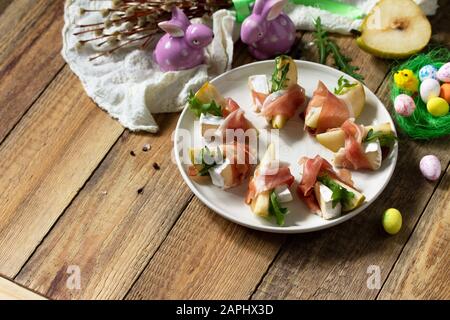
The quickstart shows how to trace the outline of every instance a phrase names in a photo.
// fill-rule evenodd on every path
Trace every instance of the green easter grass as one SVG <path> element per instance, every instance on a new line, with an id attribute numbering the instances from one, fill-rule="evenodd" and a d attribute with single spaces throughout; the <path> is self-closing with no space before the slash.
<path id="1" fill-rule="evenodd" d="M 450 113 L 441 117 L 435 117 L 428 112 L 425 104 L 421 99 L 419 94 L 415 94 L 413 98 L 416 105 L 416 109 L 412 115 L 408 117 L 403 117 L 394 112 L 394 117 L 400 129 L 413 139 L 419 139 L 426 140 L 441 137 L 450 134 Z M 417 77 L 420 69 L 426 65 L 432 65 L 439 69 L 444 64 L 450 61 L 450 51 L 445 48 L 437 48 L 423 54 L 419 54 L 414 56 L 402 64 L 393 69 L 391 79 L 391 99 L 393 103 L 396 96 L 402 93 L 407 93 L 397 87 L 393 81 L 393 75 L 397 70 L 408 69 L 412 70 Z"/>

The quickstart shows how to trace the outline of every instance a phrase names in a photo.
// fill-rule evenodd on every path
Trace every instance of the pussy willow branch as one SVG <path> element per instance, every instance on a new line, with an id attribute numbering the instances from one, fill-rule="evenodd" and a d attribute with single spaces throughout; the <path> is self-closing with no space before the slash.
<path id="1" fill-rule="evenodd" d="M 101 56 L 111 54 L 119 49 L 133 44 L 140 43 L 140 47 L 144 48 L 148 45 L 155 34 L 162 31 L 158 28 L 158 23 L 170 19 L 172 6 L 176 6 L 183 10 L 189 19 L 209 15 L 222 8 L 228 8 L 232 6 L 232 0 L 89 0 L 92 2 L 100 2 L 105 3 L 104 8 L 100 9 L 84 8 L 80 8 L 80 16 L 94 12 L 98 12 L 102 17 L 103 21 L 91 24 L 77 24 L 75 35 L 79 37 L 78 48 L 89 42 L 94 43 L 99 48 L 106 47 L 104 51 L 90 58 L 91 61 Z M 115 27 L 113 32 L 111 27 Z"/>

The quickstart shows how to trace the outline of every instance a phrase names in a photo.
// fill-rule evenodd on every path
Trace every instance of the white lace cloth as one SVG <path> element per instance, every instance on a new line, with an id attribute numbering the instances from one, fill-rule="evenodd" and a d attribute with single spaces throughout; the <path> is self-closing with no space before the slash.
<path id="1" fill-rule="evenodd" d="M 74 35 L 77 30 L 76 24 L 96 23 L 102 20 L 100 14 L 95 12 L 88 12 L 80 17 L 79 8 L 100 9 L 109 3 L 105 1 L 67 0 L 65 10 L 65 24 L 63 30 L 63 45 L 62 54 L 71 69 L 80 79 L 87 93 L 97 104 L 125 127 L 134 131 L 139 130 L 158 132 L 158 126 L 151 114 L 155 113 L 172 112 L 180 111 L 183 107 L 190 89 L 196 89 L 209 78 L 224 72 L 230 68 L 233 56 L 233 43 L 239 33 L 238 27 L 235 27 L 235 20 L 233 11 L 223 10 L 218 11 L 213 15 L 212 24 L 215 35 L 213 42 L 207 49 L 207 63 L 191 70 L 164 73 L 160 71 L 153 61 L 151 52 L 152 46 L 144 50 L 136 50 L 132 48 L 122 49 L 109 56 L 104 56 L 92 61 L 88 59 L 98 53 L 93 45 L 88 43 L 80 48 L 77 44 L 80 38 Z M 361 21 L 340 17 L 312 7 L 296 6 L 289 4 L 285 10 L 293 20 L 298 29 L 312 29 L 312 18 L 320 15 L 323 23 L 327 29 L 342 33 L 348 33 L 350 29 L 358 27 Z M 419 3 L 427 14 L 434 14 L 437 6 L 437 0 L 414 0 Z M 368 12 L 376 2 L 375 0 L 347 0 L 361 8 L 364 12 Z"/>
<path id="2" fill-rule="evenodd" d="M 96 23 L 102 20 L 100 14 L 96 12 L 79 15 L 79 8 L 103 8 L 109 2 L 84 0 L 74 0 L 66 2 L 65 13 L 65 23 L 63 31 L 63 45 L 62 54 L 72 70 L 80 79 L 87 93 L 97 104 L 125 127 L 131 130 L 140 130 L 155 132 L 159 129 L 153 117 L 152 113 L 174 112 L 182 109 L 190 89 L 195 90 L 210 77 L 222 73 L 231 67 L 233 52 L 233 44 L 232 35 L 235 20 L 234 15 L 231 11 L 221 10 L 214 14 L 212 23 L 215 36 L 213 41 L 207 49 L 207 64 L 198 67 L 190 70 L 163 73 L 153 61 L 152 56 L 152 44 L 145 50 L 128 49 L 120 50 L 109 56 L 103 56 L 92 61 L 88 59 L 98 54 L 93 45 L 88 42 L 81 47 L 77 44 L 80 38 L 74 35 L 77 30 L 76 24 Z"/>

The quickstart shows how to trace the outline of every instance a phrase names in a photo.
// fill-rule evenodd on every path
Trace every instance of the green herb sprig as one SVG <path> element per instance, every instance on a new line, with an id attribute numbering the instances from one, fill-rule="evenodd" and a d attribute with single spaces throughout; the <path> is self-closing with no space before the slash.
<path id="1" fill-rule="evenodd" d="M 272 75 L 271 82 L 272 86 L 271 87 L 271 91 L 272 93 L 286 88 L 287 76 L 289 69 L 289 63 L 287 63 L 280 69 L 278 69 L 277 64 L 278 66 L 277 60 L 275 64 L 276 64 L 275 69 Z M 282 57 L 277 57 L 277 59 L 281 58 Z"/>
<path id="2" fill-rule="evenodd" d="M 356 83 L 350 83 L 350 81 L 342 76 L 338 79 L 338 85 L 335 89 L 334 87 L 334 93 L 338 95 L 344 94 L 347 91 L 351 88 L 356 86 L 358 84 Z"/>
<path id="3" fill-rule="evenodd" d="M 201 161 L 200 166 L 201 164 L 201 168 L 198 172 L 198 176 L 205 176 L 209 175 L 209 174 L 208 170 L 216 166 L 217 166 L 217 164 L 214 158 L 214 155 L 207 146 L 206 146 L 202 148 L 200 152 L 201 152 L 200 157 L 201 155 Z"/>
<path id="4" fill-rule="evenodd" d="M 363 141 L 364 142 L 373 142 L 377 140 L 378 139 L 380 143 L 380 146 L 391 146 L 398 138 L 392 133 L 387 133 L 380 131 L 376 131 L 376 132 L 372 129 L 370 129 L 367 134 Z"/>
<path id="5" fill-rule="evenodd" d="M 314 20 L 315 31 L 313 33 L 314 38 L 314 42 L 318 49 L 319 53 L 319 60 L 321 64 L 326 64 L 327 57 L 332 54 L 334 61 L 336 67 L 340 70 L 348 74 L 358 80 L 363 82 L 364 77 L 356 72 L 360 67 L 350 65 L 351 59 L 343 54 L 340 49 L 338 45 L 332 40 L 328 36 L 328 34 L 323 28 L 320 17 Z"/>
<path id="6" fill-rule="evenodd" d="M 349 191 L 334 181 L 328 176 L 327 175 L 323 175 L 318 177 L 318 181 L 320 182 L 332 190 L 332 206 L 333 208 L 339 203 L 346 205 L 350 204 L 350 201 L 355 197 L 354 193 Z"/>
<path id="7" fill-rule="evenodd" d="M 282 208 L 280 204 L 277 196 L 274 190 L 270 193 L 269 214 L 275 216 L 276 220 L 276 222 L 279 226 L 283 226 L 285 222 L 285 215 L 289 212 L 287 208 Z"/>
<path id="8" fill-rule="evenodd" d="M 222 117 L 223 115 L 220 105 L 219 105 L 213 100 L 209 103 L 204 104 L 200 102 L 198 98 L 195 97 L 195 95 L 192 90 L 189 92 L 188 101 L 188 105 L 190 110 L 195 114 L 198 119 L 202 113 L 205 114 L 209 114 Z"/>

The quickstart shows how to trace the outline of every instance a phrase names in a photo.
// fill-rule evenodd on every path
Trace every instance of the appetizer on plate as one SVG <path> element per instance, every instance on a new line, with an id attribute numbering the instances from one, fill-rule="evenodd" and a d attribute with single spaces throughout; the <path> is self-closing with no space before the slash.
<path id="1" fill-rule="evenodd" d="M 350 172 L 344 169 L 338 172 L 334 171 L 332 165 L 327 161 L 318 155 L 314 158 L 309 158 L 305 157 L 301 158 L 299 162 L 303 167 L 303 173 L 301 181 L 297 189 L 297 193 L 300 199 L 305 202 L 309 209 L 314 213 L 325 219 L 332 219 L 340 216 L 344 212 L 350 211 L 362 205 L 366 197 L 354 187 Z"/>
<path id="2" fill-rule="evenodd" d="M 281 203 L 292 201 L 292 196 L 289 188 L 295 180 L 287 165 L 280 163 L 276 157 L 274 144 L 270 144 L 254 173 L 254 175 L 250 180 L 246 197 L 245 202 L 250 205 L 253 213 L 259 216 L 264 217 L 274 216 L 278 225 L 284 226 L 284 216 L 288 213 L 287 209 L 281 207 Z"/>
<path id="3" fill-rule="evenodd" d="M 270 81 L 270 86 L 266 75 L 256 75 L 249 77 L 249 85 L 252 97 L 254 110 L 261 113 L 271 124 L 272 128 L 280 129 L 284 126 L 288 119 L 293 117 L 297 109 L 302 106 L 305 100 L 305 91 L 297 82 L 297 67 L 293 59 L 287 56 L 282 55 L 275 59 L 275 68 Z"/>
<path id="4" fill-rule="evenodd" d="M 194 94 L 191 91 L 188 101 L 188 108 L 199 118 L 201 133 L 203 137 L 211 129 L 210 133 L 215 133 L 219 129 L 218 133 L 223 135 L 226 129 L 242 129 L 245 131 L 250 128 L 253 128 L 252 124 L 245 118 L 244 112 L 234 100 L 230 98 L 224 98 L 219 92 L 216 87 L 207 82 Z"/>
<path id="5" fill-rule="evenodd" d="M 215 185 L 223 189 L 234 187 L 242 184 L 251 173 L 253 166 L 252 164 L 256 162 L 246 144 L 234 143 L 217 146 L 213 149 L 207 146 L 200 148 L 193 148 L 189 150 L 190 159 L 192 164 L 188 168 L 188 175 L 198 182 L 203 182 L 210 181 Z"/>
<path id="6" fill-rule="evenodd" d="M 331 143 L 329 137 L 325 136 L 318 138 L 322 141 L 327 141 L 332 146 L 334 150 L 338 149 L 335 154 L 333 162 L 336 167 L 341 168 L 345 168 L 355 170 L 361 169 L 378 170 L 381 166 L 382 161 L 389 153 L 389 151 L 397 138 L 391 128 L 390 124 L 386 123 L 378 125 L 365 127 L 354 123 L 352 118 L 344 122 L 340 129 L 334 130 L 323 134 L 333 136 L 334 142 Z M 340 140 L 344 137 L 344 141 Z"/>
<path id="7" fill-rule="evenodd" d="M 338 79 L 338 85 L 333 94 L 327 88 L 320 80 L 313 96 L 307 106 L 305 113 L 305 129 L 313 134 L 323 133 L 329 129 L 340 127 L 348 118 L 355 118 L 359 116 L 363 109 L 365 104 L 365 94 L 363 86 L 359 82 L 351 83 L 346 79 L 342 77 Z"/>

